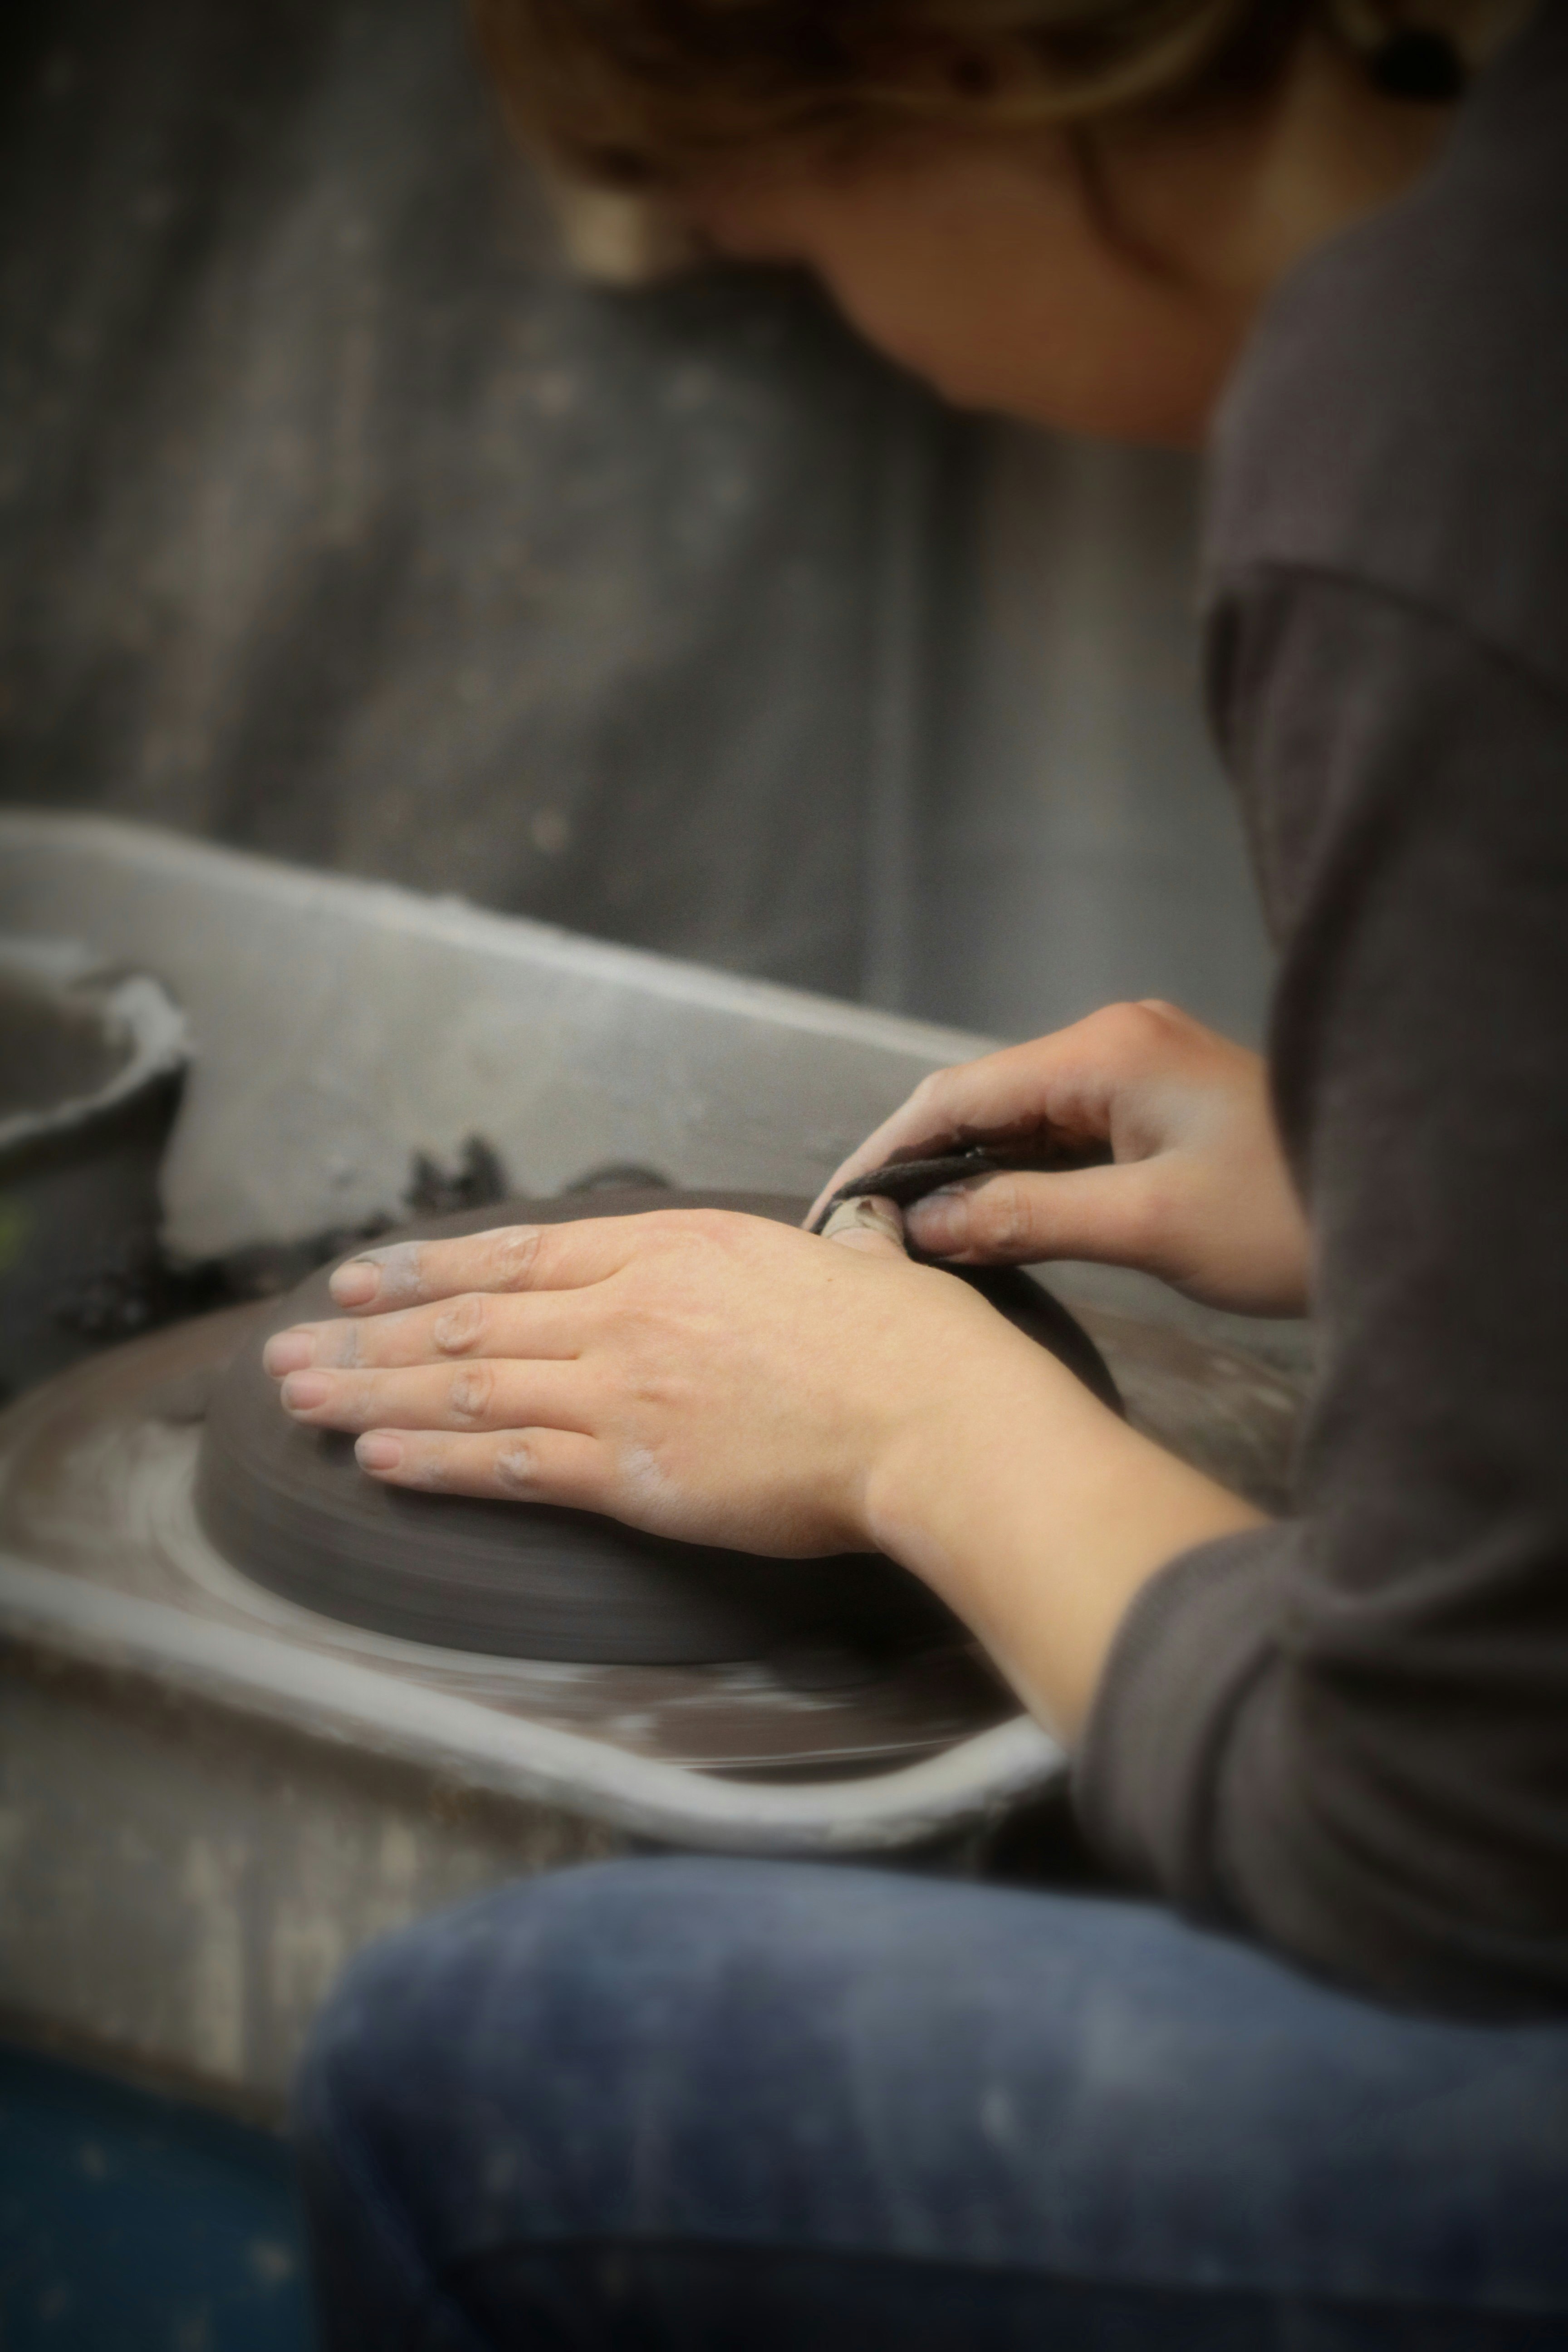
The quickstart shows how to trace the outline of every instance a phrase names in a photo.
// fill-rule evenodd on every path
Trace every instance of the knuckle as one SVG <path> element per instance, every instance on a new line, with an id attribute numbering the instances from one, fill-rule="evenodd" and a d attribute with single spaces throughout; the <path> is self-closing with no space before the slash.
<path id="1" fill-rule="evenodd" d="M 476 1347 L 483 1339 L 489 1327 L 489 1316 L 486 1302 L 478 1294 L 468 1294 L 452 1301 L 439 1312 L 433 1326 L 433 1336 L 437 1348 L 447 1355 L 461 1354 Z"/>
<path id="2" fill-rule="evenodd" d="M 973 1198 L 985 1244 L 1009 1253 L 1027 1246 L 1035 1238 L 1035 1223 L 1030 1189 L 1016 1176 L 1002 1175 L 983 1185 Z"/>
<path id="3" fill-rule="evenodd" d="M 1142 1066 L 1163 1046 L 1169 1031 L 1164 1016 L 1150 1003 L 1122 1003 L 1108 1007 L 1093 1018 L 1102 1035 L 1104 1047 L 1120 1066 L 1130 1069 Z"/>
<path id="4" fill-rule="evenodd" d="M 536 1450 L 526 1437 L 511 1436 L 498 1449 L 494 1458 L 494 1474 L 498 1486 L 506 1494 L 519 1496 L 530 1495 L 538 1483 L 538 1465 Z"/>
<path id="5" fill-rule="evenodd" d="M 542 1238 L 542 1228 L 519 1226 L 501 1229 L 492 1244 L 491 1262 L 499 1286 L 508 1288 L 523 1286 L 539 1260 Z"/>
<path id="6" fill-rule="evenodd" d="M 668 1228 L 659 1238 L 664 1246 L 677 1249 L 689 1248 L 694 1244 L 720 1243 L 734 1237 L 741 1222 L 732 1212 L 703 1207 L 683 1213 L 679 1226 Z"/>
<path id="7" fill-rule="evenodd" d="M 930 1073 L 918 1083 L 910 1098 L 910 1107 L 919 1106 L 921 1109 L 941 1119 L 947 1116 L 961 1084 L 963 1066 L 947 1066 Z"/>
<path id="8" fill-rule="evenodd" d="M 658 1224 L 651 1220 L 638 1236 L 637 1253 L 621 1270 L 620 1281 L 626 1286 L 623 1299 L 637 1296 L 645 1282 L 651 1281 L 656 1288 L 672 1274 L 699 1263 L 702 1252 L 731 1246 L 745 1221 L 731 1213 L 708 1208 L 669 1213 L 668 1223 L 661 1213 Z"/>
<path id="9" fill-rule="evenodd" d="M 487 1415 L 495 1385 L 491 1370 L 486 1363 L 463 1366 L 451 1379 L 448 1393 L 449 1408 L 454 1419 L 472 1426 L 482 1422 Z"/>
<path id="10" fill-rule="evenodd" d="M 694 1208 L 662 1215 L 658 1223 L 651 1223 L 637 1238 L 637 1257 L 679 1255 L 713 1235 L 721 1213 L 709 1209 Z"/>
<path id="11" fill-rule="evenodd" d="M 689 1400 L 690 1385 L 673 1367 L 652 1360 L 627 1368 L 621 1384 L 623 1399 L 627 1403 L 659 1415 L 678 1413 Z"/>
<path id="12" fill-rule="evenodd" d="M 606 1320 L 604 1335 L 608 1347 L 602 1360 L 607 1369 L 612 1362 L 622 1383 L 635 1383 L 649 1371 L 668 1360 L 674 1348 L 679 1347 L 681 1335 L 670 1315 L 655 1303 L 628 1298 L 620 1302 Z"/>

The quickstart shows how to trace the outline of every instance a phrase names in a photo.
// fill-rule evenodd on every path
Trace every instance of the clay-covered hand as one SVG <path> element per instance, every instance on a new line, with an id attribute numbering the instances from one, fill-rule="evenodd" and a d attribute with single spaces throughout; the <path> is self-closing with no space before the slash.
<path id="1" fill-rule="evenodd" d="M 716 1212 L 659 1212 L 373 1248 L 335 1271 L 331 1293 L 353 1318 L 295 1328 L 269 1340 L 265 1359 L 296 1419 L 357 1435 L 361 1466 L 393 1485 L 567 1505 L 605 1512 L 651 1532 L 785 1557 L 877 1548 L 867 1500 L 881 1459 L 927 1425 L 934 1447 L 954 1390 L 1057 1381 L 1081 1412 L 1078 1384 L 966 1286 L 910 1262 L 894 1242 L 861 1226 L 840 1244 L 752 1217 Z"/>
<path id="2" fill-rule="evenodd" d="M 981 1144 L 1021 1159 L 1067 1159 L 1109 1149 L 1112 1164 L 1005 1171 L 965 1180 L 905 1211 L 909 1235 L 924 1254 L 968 1265 L 1077 1259 L 1142 1268 L 1205 1303 L 1254 1314 L 1300 1314 L 1306 1306 L 1309 1250 L 1306 1223 L 1281 1153 L 1260 1057 L 1210 1031 L 1173 1006 L 1153 1001 L 1110 1007 L 1061 1032 L 932 1074 L 838 1171 L 822 1196 L 890 1159 Z"/>

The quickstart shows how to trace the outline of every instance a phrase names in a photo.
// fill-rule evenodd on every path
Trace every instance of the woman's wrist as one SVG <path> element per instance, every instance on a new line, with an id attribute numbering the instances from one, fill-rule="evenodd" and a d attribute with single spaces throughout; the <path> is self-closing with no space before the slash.
<path id="1" fill-rule="evenodd" d="M 1142 1588 L 1171 1560 L 1194 1545 L 1261 1523 L 1261 1514 L 1119 1420 L 1052 1359 L 1019 1361 L 1009 1349 L 1005 1364 L 957 1367 L 931 1418 L 899 1431 L 866 1483 L 865 1517 L 868 1539 L 917 1574 L 971 1627 L 1026 1705 L 1066 1740 L 1081 1727 L 1121 1622 Z"/>

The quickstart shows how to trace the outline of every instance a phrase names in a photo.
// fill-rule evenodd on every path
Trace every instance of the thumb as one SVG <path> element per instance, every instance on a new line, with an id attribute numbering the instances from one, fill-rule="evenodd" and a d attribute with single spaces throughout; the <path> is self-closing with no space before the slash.
<path id="1" fill-rule="evenodd" d="M 867 1196 L 842 1202 L 824 1226 L 822 1237 L 846 1247 L 883 1255 L 904 1255 L 904 1225 L 901 1213 L 893 1202 L 880 1196 Z"/>
<path id="2" fill-rule="evenodd" d="M 923 1197 L 906 1212 L 909 1242 L 931 1256 L 975 1265 L 1032 1264 L 1055 1257 L 1139 1265 L 1149 1245 L 1152 1190 L 1149 1160 L 1049 1173 L 1014 1171 L 970 1180 Z"/>

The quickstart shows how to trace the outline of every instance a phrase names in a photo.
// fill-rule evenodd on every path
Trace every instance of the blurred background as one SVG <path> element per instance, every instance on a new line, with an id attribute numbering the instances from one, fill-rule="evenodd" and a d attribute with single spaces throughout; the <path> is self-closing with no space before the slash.
<path id="1" fill-rule="evenodd" d="M 1121 996 L 1161 993 L 1240 1037 L 1259 1033 L 1268 965 L 1234 811 L 1200 719 L 1193 604 L 1197 472 L 1182 458 L 1076 446 L 949 412 L 858 347 L 809 287 L 786 277 L 716 271 L 630 292 L 591 284 L 563 258 L 549 205 L 502 135 L 448 0 L 14 0 L 0 16 L 0 801 L 141 820 L 311 866 L 380 879 L 962 1028 L 1022 1037 Z M 279 2352 L 307 2341 L 300 2249 L 282 2151 L 268 2136 L 77 2067 L 0 2046 L 0 2335 L 14 2347 Z"/>
<path id="2" fill-rule="evenodd" d="M 1258 1029 L 1266 962 L 1232 809 L 1198 713 L 1192 617 L 1195 469 L 1167 455 L 1086 447 L 948 413 L 858 347 L 810 289 L 785 277 L 717 272 L 631 293 L 587 285 L 563 259 L 548 208 L 501 134 L 451 0 L 13 0 L 0 34 L 0 793 L 8 803 L 132 815 L 293 860 L 394 880 L 738 971 L 1005 1035 L 1031 1034 L 1121 995 L 1160 992 L 1240 1035 Z"/>

